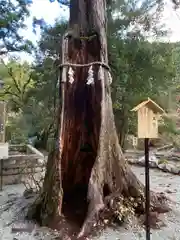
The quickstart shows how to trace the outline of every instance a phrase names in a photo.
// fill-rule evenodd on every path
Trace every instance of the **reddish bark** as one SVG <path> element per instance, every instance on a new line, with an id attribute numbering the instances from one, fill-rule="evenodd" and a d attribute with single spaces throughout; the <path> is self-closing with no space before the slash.
<path id="1" fill-rule="evenodd" d="M 46 175 L 41 195 L 33 205 L 29 212 L 29 216 L 36 218 L 42 225 L 50 225 L 53 220 L 58 221 L 60 216 L 64 214 L 70 222 L 78 222 L 81 229 L 79 237 L 88 234 L 93 224 L 97 220 L 99 216 L 108 213 L 113 217 L 119 209 L 118 204 L 125 204 L 124 200 L 130 201 L 135 211 L 144 213 L 144 187 L 132 172 L 124 157 L 119 144 L 114 121 L 108 71 L 104 68 L 104 78 L 101 82 L 97 76 L 99 66 L 94 66 L 94 73 L 95 85 L 86 85 L 88 73 L 88 67 L 74 67 L 75 75 L 73 85 L 68 82 L 62 83 L 62 98 L 63 103 L 61 115 L 60 144 L 60 152 L 56 152 L 51 153 L 48 159 Z M 70 11 L 70 26 L 73 30 L 78 23 L 80 30 L 80 34 L 86 36 L 89 34 L 95 36 L 91 38 L 80 38 L 73 36 L 68 40 L 68 49 L 64 49 L 64 61 L 77 64 L 82 64 L 91 63 L 95 61 L 100 61 L 108 63 L 107 54 L 105 4 L 105 0 L 72 0 Z M 152 207 L 157 201 L 157 197 L 152 198 Z"/>

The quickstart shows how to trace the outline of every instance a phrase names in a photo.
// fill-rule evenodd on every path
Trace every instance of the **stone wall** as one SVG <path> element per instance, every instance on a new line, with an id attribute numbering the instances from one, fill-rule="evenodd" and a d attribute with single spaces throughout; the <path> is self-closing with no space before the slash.
<path id="1" fill-rule="evenodd" d="M 32 185 L 34 181 L 40 182 L 41 178 L 45 177 L 44 176 L 45 167 L 46 161 L 46 157 L 40 152 L 32 146 L 30 145 L 10 145 L 9 148 L 9 158 L 5 160 L 4 159 L 3 168 L 3 185 L 14 184 L 23 183 L 27 185 Z"/>

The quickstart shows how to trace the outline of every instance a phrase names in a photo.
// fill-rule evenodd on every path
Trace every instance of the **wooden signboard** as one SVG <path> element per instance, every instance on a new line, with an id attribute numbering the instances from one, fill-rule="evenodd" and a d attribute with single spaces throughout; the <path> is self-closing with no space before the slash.
<path id="1" fill-rule="evenodd" d="M 138 120 L 137 138 L 158 138 L 158 124 L 159 116 L 163 114 L 164 112 L 164 110 L 157 104 L 149 98 L 147 99 L 149 100 L 144 101 L 131 110 L 137 112 Z"/>

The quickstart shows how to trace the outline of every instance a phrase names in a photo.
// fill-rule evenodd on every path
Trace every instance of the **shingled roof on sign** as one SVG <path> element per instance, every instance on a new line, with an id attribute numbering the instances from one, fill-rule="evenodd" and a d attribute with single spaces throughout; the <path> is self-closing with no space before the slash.
<path id="1" fill-rule="evenodd" d="M 142 102 L 132 109 L 131 111 L 135 111 L 135 112 L 142 108 L 142 107 L 146 106 L 151 109 L 156 113 L 158 113 L 162 114 L 166 112 L 156 103 L 151 99 L 149 97 L 148 100 Z"/>

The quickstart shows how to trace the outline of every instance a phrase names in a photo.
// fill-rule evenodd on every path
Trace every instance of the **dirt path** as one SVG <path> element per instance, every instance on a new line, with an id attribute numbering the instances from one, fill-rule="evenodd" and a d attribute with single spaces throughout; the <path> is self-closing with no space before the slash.
<path id="1" fill-rule="evenodd" d="M 60 233 L 53 232 L 46 228 L 40 228 L 30 222 L 23 222 L 24 215 L 19 214 L 19 209 L 25 209 L 30 200 L 25 200 L 22 196 L 24 189 L 24 185 L 14 185 L 10 186 L 4 187 L 4 191 L 0 193 L 0 240 L 48 240 L 59 239 Z M 161 240 L 163 239 L 180 240 L 180 177 L 159 171 L 160 170 L 150 169 L 151 179 L 151 186 L 154 191 L 165 192 L 169 198 L 171 198 L 174 202 L 178 202 L 179 204 L 172 203 L 173 211 L 163 215 L 163 219 L 166 225 L 160 230 L 152 230 L 152 240 Z M 115 230 L 111 229 L 106 229 L 101 236 L 94 238 L 94 240 L 119 240 L 117 239 L 126 240 L 145 239 L 144 231 L 142 228 L 134 226 L 125 226 L 119 228 Z M 144 168 L 132 166 L 132 168 L 136 175 L 144 182 Z M 22 229 L 20 228 L 26 229 L 26 232 L 19 232 L 17 228 Z"/>

